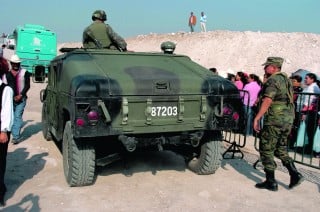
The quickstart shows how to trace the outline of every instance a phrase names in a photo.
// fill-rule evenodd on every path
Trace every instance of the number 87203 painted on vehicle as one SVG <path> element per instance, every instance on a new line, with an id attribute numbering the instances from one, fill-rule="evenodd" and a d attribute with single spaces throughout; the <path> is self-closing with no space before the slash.
<path id="1" fill-rule="evenodd" d="M 163 116 L 161 117 L 170 116 L 177 116 L 178 114 L 178 108 L 175 106 L 159 106 L 155 107 L 151 107 L 151 116 Z"/>

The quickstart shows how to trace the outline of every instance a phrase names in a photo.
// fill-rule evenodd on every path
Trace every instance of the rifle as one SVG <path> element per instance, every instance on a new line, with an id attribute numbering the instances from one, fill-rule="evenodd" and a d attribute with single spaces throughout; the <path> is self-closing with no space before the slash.
<path id="1" fill-rule="evenodd" d="M 89 30 L 86 32 L 88 36 L 92 39 L 95 44 L 97 48 L 102 49 L 103 47 L 100 41 L 97 40 L 94 36 L 90 30 Z"/>

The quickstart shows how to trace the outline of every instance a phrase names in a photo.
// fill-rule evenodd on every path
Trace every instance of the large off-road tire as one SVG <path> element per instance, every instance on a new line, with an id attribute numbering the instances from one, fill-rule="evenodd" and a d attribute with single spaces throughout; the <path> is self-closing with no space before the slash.
<path id="1" fill-rule="evenodd" d="M 43 102 L 42 109 L 42 131 L 44 138 L 48 141 L 52 140 L 52 136 L 49 130 L 49 128 L 47 116 L 48 115 L 47 111 L 47 107 L 46 102 Z"/>
<path id="2" fill-rule="evenodd" d="M 188 160 L 188 165 L 189 169 L 196 173 L 200 175 L 206 175 L 215 173 L 216 170 L 221 166 L 222 156 L 223 145 L 222 141 L 218 140 L 213 140 L 213 138 L 203 138 L 204 142 L 203 141 L 201 145 L 200 150 L 196 157 L 192 158 L 189 162 Z"/>
<path id="3" fill-rule="evenodd" d="M 63 162 L 64 172 L 67 183 L 71 186 L 83 186 L 92 184 L 94 180 L 95 172 L 95 151 L 94 146 L 89 144 L 85 141 L 78 140 L 74 139 L 71 128 L 71 124 L 69 120 L 65 125 L 63 137 L 62 151 L 63 153 Z"/>

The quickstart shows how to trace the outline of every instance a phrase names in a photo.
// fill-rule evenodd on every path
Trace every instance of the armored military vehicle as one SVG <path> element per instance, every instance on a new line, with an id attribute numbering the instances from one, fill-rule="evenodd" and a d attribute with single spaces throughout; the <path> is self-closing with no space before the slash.
<path id="1" fill-rule="evenodd" d="M 205 175 L 214 173 L 220 166 L 222 158 L 222 130 L 239 130 L 241 126 L 242 104 L 238 90 L 232 83 L 194 62 L 188 57 L 183 55 L 156 53 L 130 52 L 120 52 L 112 50 L 98 49 L 63 49 L 64 53 L 54 58 L 51 62 L 48 74 L 48 85 L 41 93 L 43 134 L 45 139 L 62 143 L 63 164 L 66 180 L 70 186 L 82 186 L 94 183 L 97 161 L 107 156 L 100 153 L 103 148 L 111 155 L 121 152 L 131 152 L 140 149 L 172 150 L 184 156 L 188 167 L 197 174 Z"/>

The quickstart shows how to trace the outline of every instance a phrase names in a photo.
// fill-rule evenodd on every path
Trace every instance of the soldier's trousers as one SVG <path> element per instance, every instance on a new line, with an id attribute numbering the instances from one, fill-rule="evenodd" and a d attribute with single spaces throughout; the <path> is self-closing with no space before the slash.
<path id="1" fill-rule="evenodd" d="M 282 162 L 283 165 L 285 166 L 292 162 L 293 161 L 291 157 L 289 157 L 287 150 L 287 142 L 288 136 L 291 130 L 291 126 L 287 126 L 285 125 L 280 127 L 276 126 L 264 125 L 262 130 L 261 132 L 261 136 L 259 146 L 260 158 L 265 170 L 271 171 L 275 170 L 277 166 L 274 160 L 274 157 L 278 157 Z"/>

